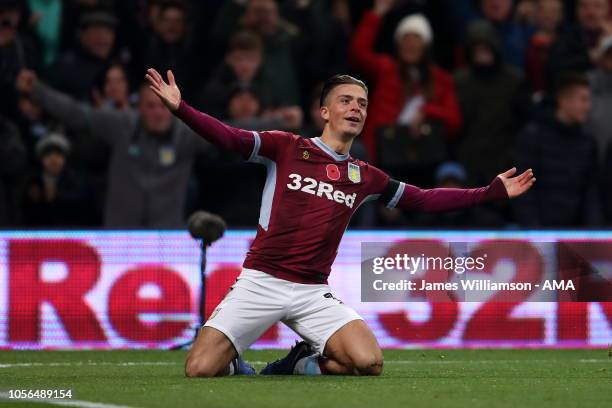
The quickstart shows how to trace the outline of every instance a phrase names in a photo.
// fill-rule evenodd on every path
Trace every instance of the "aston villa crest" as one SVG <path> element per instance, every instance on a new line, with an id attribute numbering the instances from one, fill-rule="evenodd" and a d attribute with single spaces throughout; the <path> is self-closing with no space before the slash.
<path id="1" fill-rule="evenodd" d="M 361 181 L 360 170 L 359 166 L 357 164 L 353 163 L 348 163 L 348 178 L 354 183 L 358 183 Z"/>

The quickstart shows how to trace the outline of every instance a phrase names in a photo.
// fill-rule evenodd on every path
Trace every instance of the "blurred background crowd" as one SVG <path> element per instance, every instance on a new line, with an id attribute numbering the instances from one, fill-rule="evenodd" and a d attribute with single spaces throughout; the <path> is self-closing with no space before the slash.
<path id="1" fill-rule="evenodd" d="M 187 215 L 199 208 L 221 214 L 231 226 L 255 227 L 266 170 L 208 145 L 172 116 L 148 88 L 142 86 L 146 67 L 163 72 L 171 68 L 187 102 L 233 126 L 254 130 L 287 130 L 306 137 L 319 136 L 324 124 L 319 115 L 318 98 L 322 81 L 337 73 L 348 73 L 363 79 L 371 89 L 366 128 L 350 154 L 380 167 L 396 178 L 425 188 L 484 186 L 508 167 L 533 168 L 538 181 L 529 193 L 517 200 L 445 214 L 419 214 L 382 210 L 377 203 L 364 204 L 352 222 L 352 227 L 501 228 L 598 228 L 612 224 L 612 167 L 612 27 L 612 0 L 192 0 L 0 0 L 0 227 L 63 228 L 67 227 L 176 228 L 183 226 Z"/>

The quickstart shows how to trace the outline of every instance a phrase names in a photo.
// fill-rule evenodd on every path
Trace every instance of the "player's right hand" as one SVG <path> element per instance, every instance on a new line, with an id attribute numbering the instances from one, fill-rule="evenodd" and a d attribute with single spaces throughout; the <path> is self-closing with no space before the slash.
<path id="1" fill-rule="evenodd" d="M 174 76 L 171 70 L 167 70 L 168 83 L 166 83 L 160 74 L 155 69 L 149 68 L 145 77 L 149 83 L 149 87 L 163 102 L 171 111 L 177 110 L 181 101 L 181 92 L 176 84 Z"/>
<path id="2" fill-rule="evenodd" d="M 33 90 L 34 86 L 38 79 L 36 74 L 33 70 L 23 69 L 17 74 L 16 81 L 15 85 L 18 92 L 25 94 L 30 94 Z"/>

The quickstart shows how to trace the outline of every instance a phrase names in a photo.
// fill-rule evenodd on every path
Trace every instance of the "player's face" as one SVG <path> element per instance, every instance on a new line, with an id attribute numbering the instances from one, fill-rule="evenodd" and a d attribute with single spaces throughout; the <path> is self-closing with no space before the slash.
<path id="1" fill-rule="evenodd" d="M 321 116 L 327 123 L 333 133 L 344 136 L 355 137 L 361 133 L 367 116 L 367 107 L 368 101 L 366 92 L 361 86 L 352 84 L 344 84 L 334 88 L 327 97 L 325 105 L 320 108 Z"/>

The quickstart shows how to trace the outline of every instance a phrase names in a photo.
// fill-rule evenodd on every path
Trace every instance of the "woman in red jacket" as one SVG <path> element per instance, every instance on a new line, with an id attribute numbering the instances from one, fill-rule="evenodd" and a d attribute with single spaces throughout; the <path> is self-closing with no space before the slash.
<path id="1" fill-rule="evenodd" d="M 432 39 L 432 30 L 426 18 L 419 14 L 410 15 L 401 20 L 396 29 L 395 38 L 397 47 L 396 58 L 390 55 L 378 53 L 374 50 L 374 45 L 383 16 L 391 7 L 394 1 L 386 0 L 376 0 L 374 9 L 365 14 L 357 29 L 350 46 L 350 57 L 354 65 L 369 77 L 375 89 L 370 99 L 368 118 L 362 134 L 363 141 L 372 160 L 376 161 L 376 147 L 375 132 L 380 126 L 396 124 L 410 125 L 415 131 L 419 129 L 424 120 L 436 120 L 442 123 L 448 135 L 454 135 L 461 126 L 461 117 L 452 77 L 446 72 L 431 62 L 429 49 Z"/>

